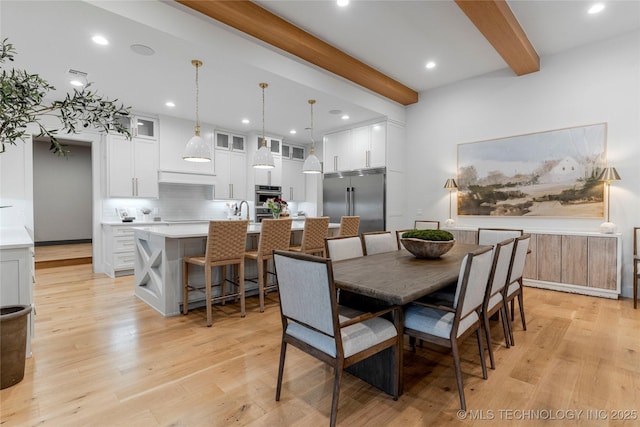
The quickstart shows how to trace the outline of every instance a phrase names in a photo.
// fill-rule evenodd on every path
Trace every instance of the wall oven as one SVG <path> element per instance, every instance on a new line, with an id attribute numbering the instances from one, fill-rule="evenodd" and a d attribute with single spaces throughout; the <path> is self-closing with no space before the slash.
<path id="1" fill-rule="evenodd" d="M 256 222 L 262 222 L 263 219 L 267 218 L 272 218 L 272 214 L 270 209 L 266 207 L 263 207 L 263 205 L 268 199 L 273 198 L 281 198 L 282 190 L 281 186 L 255 185 L 255 218 Z"/>

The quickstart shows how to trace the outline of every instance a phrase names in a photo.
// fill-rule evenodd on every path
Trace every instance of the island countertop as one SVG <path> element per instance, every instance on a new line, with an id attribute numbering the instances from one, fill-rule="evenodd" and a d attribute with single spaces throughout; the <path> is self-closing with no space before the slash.
<path id="1" fill-rule="evenodd" d="M 208 223 L 199 223 L 197 224 L 163 225 L 134 227 L 134 230 L 138 233 L 149 233 L 147 234 L 168 238 L 174 238 L 178 239 L 183 238 L 206 237 L 208 233 Z M 261 230 L 261 224 L 257 223 L 250 223 L 248 227 L 248 234 L 259 234 Z M 304 228 L 304 222 L 300 221 L 292 221 L 292 231 L 302 231 Z M 339 223 L 329 223 L 329 229 L 335 229 L 339 228 Z"/>

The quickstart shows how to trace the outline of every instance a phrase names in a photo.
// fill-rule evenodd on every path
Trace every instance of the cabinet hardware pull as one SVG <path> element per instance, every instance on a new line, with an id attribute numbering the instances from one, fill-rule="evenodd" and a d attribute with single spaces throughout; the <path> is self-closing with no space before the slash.
<path id="1" fill-rule="evenodd" d="M 229 197 L 232 198 L 233 198 L 233 184 L 229 184 Z"/>
<path id="2" fill-rule="evenodd" d="M 336 154 L 334 157 L 334 171 L 337 171 L 338 169 L 338 157 Z"/>
<path id="3" fill-rule="evenodd" d="M 365 161 L 366 167 L 370 167 L 370 150 L 366 150 L 365 155 L 366 153 L 366 157 Z"/>

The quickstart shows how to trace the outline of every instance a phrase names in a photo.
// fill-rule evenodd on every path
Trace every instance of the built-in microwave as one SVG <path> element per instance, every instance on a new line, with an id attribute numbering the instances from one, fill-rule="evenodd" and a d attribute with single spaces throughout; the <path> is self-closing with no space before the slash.
<path id="1" fill-rule="evenodd" d="M 281 198 L 282 193 L 282 189 L 280 186 L 256 185 L 255 188 L 255 214 L 256 222 L 260 222 L 264 219 L 273 217 L 270 209 L 264 206 L 264 204 L 268 199 L 273 198 Z"/>

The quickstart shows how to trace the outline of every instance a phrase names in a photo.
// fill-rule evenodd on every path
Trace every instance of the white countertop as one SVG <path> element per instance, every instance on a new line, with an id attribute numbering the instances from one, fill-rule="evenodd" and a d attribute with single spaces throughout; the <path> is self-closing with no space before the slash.
<path id="1" fill-rule="evenodd" d="M 164 225 L 135 227 L 134 229 L 136 233 L 147 233 L 168 238 L 181 238 L 202 237 L 206 237 L 208 233 L 208 226 L 207 222 L 202 224 L 183 224 L 168 226 Z M 253 223 L 248 225 L 248 234 L 259 234 L 261 230 L 261 225 L 259 224 Z M 302 231 L 304 228 L 304 223 L 300 221 L 292 221 L 292 231 Z M 332 229 L 339 228 L 339 223 L 330 223 L 328 228 Z"/>
<path id="2" fill-rule="evenodd" d="M 12 249 L 30 247 L 34 246 L 33 240 L 27 231 L 24 227 L 0 228 L 0 249 Z"/>

